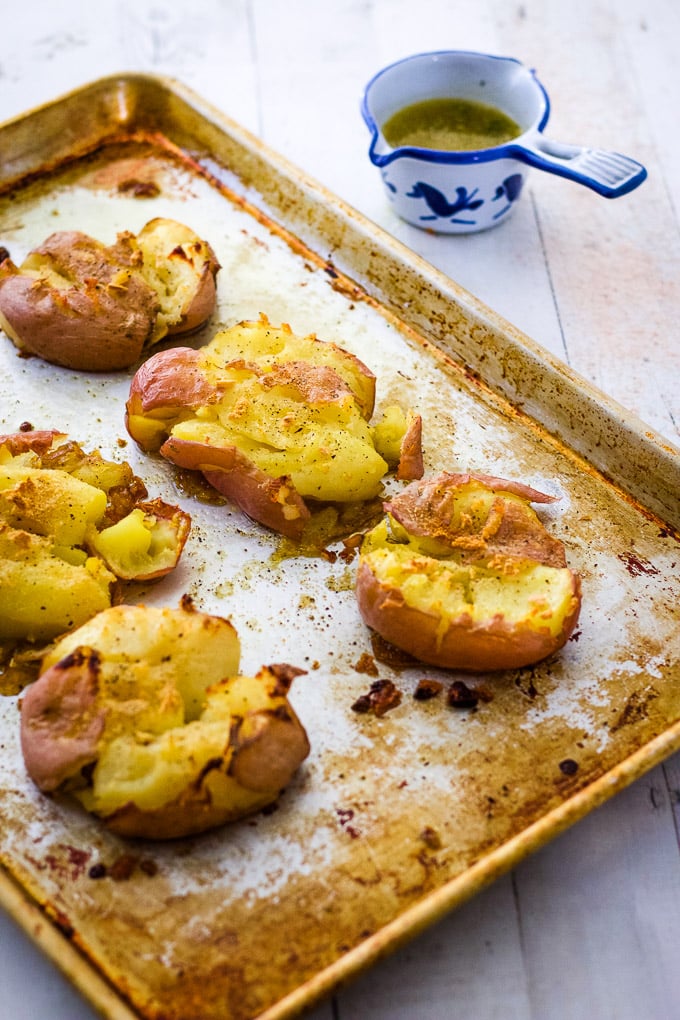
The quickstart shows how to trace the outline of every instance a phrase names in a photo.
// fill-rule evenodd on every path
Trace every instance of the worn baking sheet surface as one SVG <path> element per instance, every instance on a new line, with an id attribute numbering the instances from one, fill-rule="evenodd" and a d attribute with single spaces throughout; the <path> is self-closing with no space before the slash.
<path id="1" fill-rule="evenodd" d="M 25 776 L 19 748 L 17 694 L 0 696 L 0 859 L 13 879 L 0 881 L 0 900 L 19 918 L 17 885 L 35 898 L 92 964 L 91 970 L 51 937 L 45 946 L 108 1017 L 128 1015 L 185 1020 L 288 1016 L 465 897 L 680 745 L 680 680 L 678 626 L 680 545 L 672 529 L 476 380 L 474 363 L 462 370 L 364 292 L 360 257 L 351 283 L 327 262 L 330 250 L 351 269 L 352 253 L 328 206 L 306 210 L 327 232 L 326 243 L 308 251 L 249 205 L 209 178 L 159 133 L 154 142 L 119 142 L 0 198 L 0 241 L 16 260 L 54 229 L 81 229 L 109 242 L 122 229 L 138 230 L 152 215 L 173 215 L 210 240 L 222 265 L 217 313 L 196 344 L 222 326 L 261 314 L 341 344 L 360 356 L 378 376 L 378 408 L 396 400 L 424 415 L 427 470 L 477 470 L 520 479 L 561 498 L 541 516 L 565 542 L 570 563 L 583 577 L 584 607 L 578 631 L 560 655 L 534 668 L 466 681 L 491 696 L 471 712 L 447 708 L 443 697 L 422 704 L 412 696 L 422 676 L 455 679 L 428 668 L 406 668 L 380 661 L 353 602 L 353 563 L 317 556 L 281 556 L 281 543 L 228 506 L 203 504 L 184 491 L 168 465 L 142 455 L 126 438 L 122 415 L 130 374 L 88 376 L 20 357 L 5 337 L 0 337 L 1 430 L 57 427 L 107 456 L 128 459 L 154 495 L 182 504 L 192 515 L 194 527 L 178 573 L 137 594 L 149 604 L 174 605 L 188 591 L 200 608 L 232 617 L 242 639 L 244 671 L 286 660 L 308 671 L 295 684 L 292 701 L 311 738 L 312 753 L 274 811 L 195 839 L 166 844 L 123 842 L 72 806 L 40 796 Z M 367 655 L 404 695 L 400 705 L 383 717 L 355 714 L 350 707 L 374 678 L 361 670 Z M 216 149 L 231 151 L 231 166 L 211 168 L 238 191 L 239 173 L 248 178 L 253 154 L 212 126 Z M 192 126 L 205 137 L 201 114 L 184 111 L 181 149 L 191 152 Z M 23 175 L 54 155 L 33 141 L 35 166 L 24 156 Z M 156 197 L 136 197 L 130 181 L 157 183 Z M 671 450 L 666 462 L 670 488 L 680 472 Z M 94 880 L 89 871 L 101 862 L 109 877 Z M 46 116 L 58 134 L 60 105 Z M 285 190 L 272 167 L 271 189 Z M 455 311 L 465 333 L 465 306 Z M 145 129 L 157 128 L 147 107 Z M 116 862 L 125 879 L 111 877 Z"/>

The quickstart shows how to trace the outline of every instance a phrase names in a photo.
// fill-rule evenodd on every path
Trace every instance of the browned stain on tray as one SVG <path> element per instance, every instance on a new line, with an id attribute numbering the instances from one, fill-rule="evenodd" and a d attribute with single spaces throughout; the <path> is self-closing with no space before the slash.
<path id="1" fill-rule="evenodd" d="M 564 682 L 559 663 L 554 662 L 550 677 L 504 676 L 497 679 L 493 699 L 472 711 L 453 710 L 441 699 L 418 704 L 407 681 L 401 680 L 405 698 L 395 712 L 385 717 L 361 716 L 354 725 L 371 736 L 370 751 L 323 760 L 322 776 L 301 776 L 299 787 L 285 794 L 276 813 L 241 822 L 267 840 L 273 832 L 303 826 L 296 834 L 301 846 L 312 845 L 315 831 L 324 826 L 332 833 L 332 859 L 309 857 L 307 874 L 292 874 L 276 895 L 235 896 L 210 884 L 181 893 L 167 877 L 195 854 L 201 841 L 182 841 L 172 845 L 112 843 L 97 849 L 96 826 L 94 845 L 52 845 L 35 850 L 33 866 L 57 880 L 61 895 L 51 906 L 60 926 L 87 951 L 144 1016 L 168 1020 L 245 1020 L 258 1014 L 391 922 L 394 918 L 617 764 L 619 749 L 614 742 L 601 751 L 597 733 L 566 727 L 560 719 L 538 731 L 524 727 L 527 706 L 540 705 L 551 687 Z M 624 726 L 634 729 L 638 744 L 662 731 L 669 717 L 680 718 L 680 688 L 643 682 L 640 688 L 631 676 L 613 678 L 608 728 L 614 735 Z M 311 818 L 296 819 L 296 800 L 314 780 L 337 786 L 337 799 Z M 409 723 L 418 716 L 448 722 L 449 745 L 409 745 Z M 228 860 L 236 826 L 206 838 L 217 857 Z M 395 742 L 406 745 L 414 767 L 403 775 L 394 775 Z M 515 726 L 513 741 L 488 742 L 483 735 L 502 721 Z M 451 794 L 428 782 L 428 772 L 451 768 Z"/>
<path id="2" fill-rule="evenodd" d="M 424 370 L 385 377 L 384 399 L 421 399 L 427 414 L 426 442 L 429 466 L 494 469 L 511 454 L 520 476 L 537 470 L 563 485 L 568 507 L 551 522 L 583 575 L 585 617 L 564 653 L 532 669 L 493 677 L 465 678 L 423 669 L 369 638 L 352 616 L 352 560 L 308 550 L 310 589 L 296 579 L 287 595 L 288 615 L 271 620 L 253 613 L 240 632 L 245 646 L 268 627 L 272 646 L 290 635 L 292 615 L 314 663 L 300 700 L 312 742 L 312 754 L 275 810 L 197 839 L 167 845 L 121 842 L 65 803 L 39 801 L 16 764 L 0 797 L 4 826 L 0 839 L 0 860 L 138 1013 L 149 1020 L 250 1020 L 365 947 L 382 952 L 381 932 L 476 867 L 483 869 L 465 887 L 466 896 L 499 871 L 499 851 L 516 841 L 518 855 L 533 847 L 526 833 L 537 823 L 558 813 L 680 720 L 678 619 L 680 546 L 673 531 L 601 478 L 593 468 L 479 379 L 479 364 L 459 364 L 370 296 L 371 278 L 357 283 L 339 270 L 330 252 L 343 246 L 340 234 L 319 255 L 223 182 L 216 167 L 213 200 L 240 209 L 265 231 L 243 226 L 246 256 L 266 261 L 281 240 L 305 269 L 289 307 L 304 303 L 312 278 L 355 316 L 368 306 L 417 351 Z M 76 183 L 138 204 L 150 218 L 156 202 L 178 194 L 191 207 L 207 181 L 196 156 L 154 132 L 152 124 L 127 143 L 121 140 L 15 192 L 4 208 L 7 247 L 22 234 L 22 217 L 39 194 Z M 203 503 L 197 514 L 195 557 L 183 581 L 201 599 L 211 597 L 227 607 L 283 586 L 296 564 L 288 549 L 258 547 L 258 531 L 220 507 Z M 222 574 L 202 551 L 215 537 L 214 514 L 224 512 L 217 538 L 233 532 L 256 548 L 238 569 Z M 432 314 L 432 325 L 477 339 L 481 364 L 491 332 L 454 307 Z M 370 271 L 392 277 L 395 293 L 428 306 L 432 288 L 376 257 Z M 374 681 L 389 682 L 396 693 L 385 713 L 351 711 Z M 101 416 L 118 414 L 122 386 L 109 395 L 105 383 L 85 382 Z M 504 379 L 519 371 L 511 350 L 498 365 Z M 310 206 L 308 216 L 323 218 L 333 231 L 333 210 Z M 447 691 L 457 682 L 480 697 L 448 698 Z M 11 718 L 3 754 L 18 755 Z M 434 685 L 435 697 L 418 698 L 424 678 Z"/>

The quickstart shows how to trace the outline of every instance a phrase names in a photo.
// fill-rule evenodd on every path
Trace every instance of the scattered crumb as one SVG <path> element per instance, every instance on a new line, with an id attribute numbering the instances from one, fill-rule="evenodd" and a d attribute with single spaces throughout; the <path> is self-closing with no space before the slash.
<path id="1" fill-rule="evenodd" d="M 430 700 L 438 696 L 443 689 L 444 685 L 439 681 L 427 678 L 422 678 L 418 683 L 413 695 L 414 699 L 420 701 L 425 701 Z"/>
<path id="2" fill-rule="evenodd" d="M 493 699 L 492 693 L 482 686 L 471 687 L 462 681 L 458 680 L 453 682 L 449 688 L 447 694 L 447 704 L 452 707 L 459 708 L 475 708 L 479 701 L 488 702 Z"/>
<path id="3" fill-rule="evenodd" d="M 436 850 L 442 847 L 441 839 L 437 831 L 432 826 L 425 826 L 421 832 L 419 837 L 424 844 L 430 849 Z"/>
<path id="4" fill-rule="evenodd" d="M 370 654 L 365 652 L 360 657 L 354 665 L 354 670 L 359 673 L 365 674 L 376 677 L 378 676 L 378 669 L 374 658 Z"/>
<path id="5" fill-rule="evenodd" d="M 107 870 L 109 877 L 115 881 L 124 881 L 129 879 L 134 872 L 139 862 L 139 858 L 131 854 L 122 854 Z"/>
<path id="6" fill-rule="evenodd" d="M 360 714 L 372 713 L 376 716 L 381 716 L 399 705 L 402 699 L 402 694 L 391 680 L 381 679 L 373 682 L 368 693 L 359 697 L 352 706 L 352 710 Z"/>

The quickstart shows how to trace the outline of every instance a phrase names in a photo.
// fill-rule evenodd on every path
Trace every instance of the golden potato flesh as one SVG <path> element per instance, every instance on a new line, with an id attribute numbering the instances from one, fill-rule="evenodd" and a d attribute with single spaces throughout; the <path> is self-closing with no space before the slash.
<path id="1" fill-rule="evenodd" d="M 443 474 L 422 483 L 413 483 L 386 505 L 390 516 L 367 535 L 361 550 L 356 586 L 358 605 L 364 621 L 384 638 L 422 661 L 447 668 L 480 671 L 516 668 L 539 661 L 563 646 L 576 626 L 581 600 L 580 579 L 566 565 L 563 544 L 548 533 L 528 502 L 533 499 L 547 503 L 551 498 L 519 484 L 482 476 Z"/>
<path id="2" fill-rule="evenodd" d="M 351 393 L 363 418 L 367 420 L 372 416 L 375 402 L 376 385 L 375 376 L 360 359 L 334 343 L 321 341 L 313 335 L 298 336 L 285 324 L 279 327 L 272 325 L 264 316 L 255 321 L 245 321 L 217 334 L 205 351 L 205 365 L 210 378 L 212 371 L 219 376 L 224 365 L 257 366 L 262 372 L 277 371 L 282 373 L 276 384 L 285 386 L 287 382 L 297 397 L 296 387 L 307 391 L 302 394 L 313 403 L 317 395 L 323 405 L 334 395 L 343 396 L 347 390 Z M 318 370 L 296 377 L 296 369 L 302 372 L 302 366 L 312 366 Z"/>
<path id="3" fill-rule="evenodd" d="M 147 580 L 164 575 L 176 566 L 188 535 L 191 520 L 186 513 L 159 500 L 146 501 L 147 490 L 128 465 L 104 460 L 98 452 L 86 453 L 57 433 L 31 432 L 0 437 L 0 641 L 45 641 L 77 626 L 111 604 L 113 588 L 118 580 Z"/>
<path id="4" fill-rule="evenodd" d="M 143 256 L 141 274 L 157 296 L 160 306 L 151 342 L 155 343 L 164 337 L 191 333 L 204 324 L 213 312 L 216 301 L 216 277 L 220 267 L 212 247 L 187 226 L 172 219 L 157 217 L 146 224 L 135 238 Z"/>
<path id="5" fill-rule="evenodd" d="M 110 246 L 80 231 L 58 231 L 34 248 L 18 268 L 9 257 L 0 262 L 0 325 L 17 347 L 55 364 L 77 370 L 112 371 L 129 367 L 138 361 L 144 350 L 169 334 L 192 332 L 211 316 L 216 300 L 215 278 L 220 266 L 210 246 L 185 225 L 169 219 L 159 218 L 150 221 L 136 236 L 129 231 L 121 232 Z"/>
<path id="6" fill-rule="evenodd" d="M 420 431 L 409 417 L 392 409 L 381 425 L 370 426 L 375 400 L 375 377 L 355 355 L 313 336 L 297 337 L 287 326 L 273 327 L 263 316 L 258 322 L 244 322 L 218 334 L 208 346 L 197 352 L 192 350 L 162 352 L 149 359 L 136 374 L 130 390 L 126 421 L 130 434 L 145 450 L 157 450 L 180 466 L 202 471 L 209 481 L 257 521 L 298 538 L 307 515 L 306 501 L 351 502 L 375 498 L 391 462 L 397 461 L 404 436 L 409 435 L 409 465 L 417 464 L 411 449 L 420 447 Z"/>
<path id="7" fill-rule="evenodd" d="M 52 536 L 56 545 L 69 546 L 83 545 L 88 529 L 103 518 L 107 503 L 106 494 L 101 490 L 81 481 L 65 472 L 21 465 L 16 459 L 0 466 L 0 514 L 5 522 L 15 527 L 39 534 Z"/>
<path id="8" fill-rule="evenodd" d="M 27 770 L 42 791 L 66 790 L 121 835 L 168 838 L 195 833 L 255 811 L 276 799 L 309 751 L 307 736 L 286 698 L 291 682 L 301 671 L 289 666 L 264 667 L 254 678 L 238 675 L 240 648 L 235 628 L 225 619 L 197 612 L 186 602 L 176 610 L 127 605 L 110 608 L 58 643 L 44 660 L 42 676 L 27 690 L 22 703 L 21 742 Z"/>
<path id="9" fill-rule="evenodd" d="M 90 531 L 88 538 L 89 546 L 121 580 L 151 580 L 165 575 L 177 565 L 179 555 L 185 544 L 190 530 L 190 517 L 177 507 L 167 505 L 160 498 L 149 502 L 138 503 L 127 515 L 108 527 Z"/>
<path id="10" fill-rule="evenodd" d="M 51 539 L 0 523 L 0 642 L 32 641 L 42 642 L 77 626 L 111 604 L 111 590 L 116 578 L 100 559 L 63 547 L 57 547 Z"/>

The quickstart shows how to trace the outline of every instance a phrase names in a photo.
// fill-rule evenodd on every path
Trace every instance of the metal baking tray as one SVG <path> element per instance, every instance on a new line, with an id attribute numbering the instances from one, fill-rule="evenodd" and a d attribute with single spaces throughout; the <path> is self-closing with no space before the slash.
<path id="1" fill-rule="evenodd" d="M 274 810 L 196 838 L 167 843 L 124 842 L 73 806 L 39 795 L 24 772 L 18 741 L 17 692 L 0 695 L 0 901 L 105 1017 L 202 1020 L 292 1017 L 466 899 L 680 746 L 680 543 L 680 453 L 464 291 L 177 82 L 152 76 L 126 75 L 102 79 L 0 127 L 0 241 L 16 260 L 54 229 L 79 228 L 105 241 L 158 215 L 174 215 L 211 241 L 221 263 L 218 310 L 197 344 L 221 327 L 260 314 L 352 349 L 377 373 L 379 406 L 397 401 L 423 414 L 427 470 L 471 470 L 522 479 L 561 498 L 544 513 L 546 524 L 566 542 L 569 563 L 582 574 L 584 601 L 579 629 L 562 653 L 534 668 L 470 679 L 483 696 L 475 709 L 452 710 L 441 697 L 424 703 L 412 697 L 420 678 L 456 678 L 388 659 L 357 616 L 352 587 L 354 564 L 338 556 L 290 556 L 278 540 L 231 508 L 200 501 L 184 489 L 170 467 L 124 443 L 123 407 L 131 374 L 85 375 L 22 357 L 0 336 L 1 431 L 29 421 L 37 428 L 59 427 L 88 448 L 129 460 L 152 494 L 180 503 L 193 515 L 193 531 L 177 573 L 137 593 L 148 604 L 173 605 L 188 591 L 200 608 L 232 617 L 242 639 L 244 669 L 286 660 L 308 671 L 294 685 L 292 700 L 311 738 L 312 753 Z M 399 687 L 402 703 L 384 716 L 356 714 L 351 706 L 370 686 L 367 662 Z"/>

